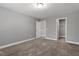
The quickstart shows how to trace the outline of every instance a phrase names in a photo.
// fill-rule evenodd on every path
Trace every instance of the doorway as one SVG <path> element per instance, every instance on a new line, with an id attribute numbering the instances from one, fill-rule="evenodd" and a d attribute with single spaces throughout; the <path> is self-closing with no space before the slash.
<path id="1" fill-rule="evenodd" d="M 57 27 L 56 26 L 57 33 L 56 31 L 57 35 L 56 33 L 57 40 L 58 40 L 62 39 L 67 40 L 67 17 L 63 17 L 65 18 L 60 18 L 56 20 L 57 25 L 56 23 Z"/>

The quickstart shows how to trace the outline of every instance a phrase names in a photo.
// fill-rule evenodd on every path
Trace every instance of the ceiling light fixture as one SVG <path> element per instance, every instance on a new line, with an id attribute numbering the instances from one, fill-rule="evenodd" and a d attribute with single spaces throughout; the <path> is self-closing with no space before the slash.
<path id="1" fill-rule="evenodd" d="M 37 8 L 42 8 L 46 7 L 46 4 L 44 3 L 36 3 L 33 5 Z"/>

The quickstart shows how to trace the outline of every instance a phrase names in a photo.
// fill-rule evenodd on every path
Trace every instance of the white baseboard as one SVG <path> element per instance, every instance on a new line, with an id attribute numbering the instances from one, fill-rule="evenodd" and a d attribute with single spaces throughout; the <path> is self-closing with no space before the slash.
<path id="1" fill-rule="evenodd" d="M 78 42 L 66 41 L 68 43 L 79 45 L 79 42 Z"/>
<path id="2" fill-rule="evenodd" d="M 58 40 L 53 38 L 48 37 L 44 38 L 50 40 Z"/>
<path id="3" fill-rule="evenodd" d="M 74 44 L 79 45 L 79 42 L 77 42 L 67 41 L 65 42 Z M 46 37 L 46 39 L 51 40 L 57 40 L 57 39 Z"/>
<path id="4" fill-rule="evenodd" d="M 32 40 L 37 38 L 32 38 L 30 39 L 25 40 L 17 42 L 16 42 L 9 44 L 1 46 L 0 45 L 0 49 L 1 49 L 13 46 L 19 44 Z"/>

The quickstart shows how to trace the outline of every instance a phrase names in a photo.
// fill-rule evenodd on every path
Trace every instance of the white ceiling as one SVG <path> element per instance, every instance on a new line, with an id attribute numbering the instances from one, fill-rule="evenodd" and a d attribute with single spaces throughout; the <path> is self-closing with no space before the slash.
<path id="1" fill-rule="evenodd" d="M 64 15 L 64 16 L 73 12 L 75 12 L 79 10 L 79 4 L 77 3 L 47 3 L 47 7 L 45 8 L 37 8 L 33 7 L 33 4 L 35 3 L 1 3 L 0 6 L 1 7 L 7 8 L 14 11 L 25 14 L 25 15 L 34 17 L 39 18 L 44 18 L 56 16 L 60 16 Z"/>

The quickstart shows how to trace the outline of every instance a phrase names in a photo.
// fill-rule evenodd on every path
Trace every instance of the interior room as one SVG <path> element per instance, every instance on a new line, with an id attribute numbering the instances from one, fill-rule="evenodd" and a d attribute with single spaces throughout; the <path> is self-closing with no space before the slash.
<path id="1" fill-rule="evenodd" d="M 79 26 L 77 25 L 79 25 L 78 21 L 79 23 L 79 3 L 0 3 L 0 56 L 79 56 Z"/>

